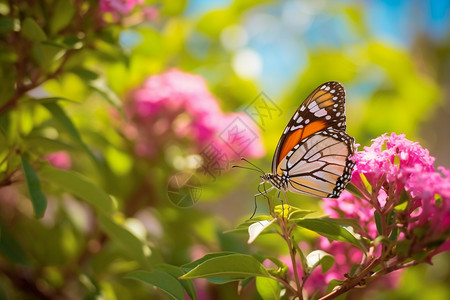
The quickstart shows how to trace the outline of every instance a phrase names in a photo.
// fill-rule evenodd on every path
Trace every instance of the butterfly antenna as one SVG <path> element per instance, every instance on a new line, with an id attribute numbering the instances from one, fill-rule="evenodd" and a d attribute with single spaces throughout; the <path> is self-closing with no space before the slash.
<path id="1" fill-rule="evenodd" d="M 237 165 L 233 165 L 232 168 L 238 168 L 250 170 L 254 171 L 261 172 L 261 170 L 247 167 Z M 263 174 L 265 173 L 263 172 L 262 172 Z"/>
<path id="2" fill-rule="evenodd" d="M 248 163 L 254 167 L 262 173 L 265 174 L 265 172 L 259 167 L 245 158 L 241 157 L 243 158 L 240 159 Z"/>

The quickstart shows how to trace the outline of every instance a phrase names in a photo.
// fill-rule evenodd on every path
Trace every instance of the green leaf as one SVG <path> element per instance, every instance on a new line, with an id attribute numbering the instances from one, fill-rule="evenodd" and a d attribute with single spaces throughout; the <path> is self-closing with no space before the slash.
<path id="1" fill-rule="evenodd" d="M 333 256 L 324 251 L 320 250 L 315 250 L 308 254 L 306 258 L 306 263 L 308 270 L 310 274 L 314 269 L 320 265 L 322 268 L 322 273 L 324 273 L 328 271 L 333 265 L 335 260 Z"/>
<path id="2" fill-rule="evenodd" d="M 338 286 L 340 286 L 343 282 L 343 281 L 335 279 L 332 279 L 329 283 L 327 287 L 326 293 L 324 294 L 328 294 L 332 291 Z"/>
<path id="3" fill-rule="evenodd" d="M 323 218 L 313 218 L 309 219 L 297 220 L 294 222 L 299 226 L 308 229 L 317 233 L 331 240 L 341 241 L 352 244 L 356 246 L 365 252 L 365 249 L 355 236 L 348 230 L 334 222 L 333 223 L 333 219 Z"/>
<path id="4" fill-rule="evenodd" d="M 360 266 L 359 264 L 354 264 L 351 268 L 349 272 L 350 277 L 351 276 L 355 276 L 353 275 L 355 274 L 357 270 Z"/>
<path id="5" fill-rule="evenodd" d="M 383 234 L 382 231 L 381 217 L 379 213 L 377 212 L 379 211 L 375 211 L 374 214 L 375 221 L 378 234 L 381 235 Z"/>
<path id="6" fill-rule="evenodd" d="M 60 101 L 60 100 L 73 103 L 79 103 L 75 101 L 67 98 L 61 97 L 46 97 L 44 98 L 32 99 L 28 99 L 20 103 L 40 103 L 42 104 L 47 103 L 54 103 Z"/>
<path id="7" fill-rule="evenodd" d="M 220 277 L 235 280 L 244 279 L 248 277 L 255 276 L 270 277 L 268 272 L 260 262 L 250 255 L 238 254 L 229 255 L 213 258 L 202 263 L 187 273 L 181 278 L 197 278 L 216 277 Z"/>
<path id="8" fill-rule="evenodd" d="M 34 210 L 36 218 L 40 218 L 44 215 L 47 205 L 47 201 L 44 195 L 41 190 L 39 178 L 31 166 L 27 159 L 23 156 L 21 156 L 22 168 L 24 173 L 27 186 L 30 198 L 33 205 Z"/>
<path id="9" fill-rule="evenodd" d="M 177 279 L 185 274 L 185 272 L 182 268 L 175 266 L 167 264 L 163 264 L 155 266 L 155 269 L 163 271 L 171 275 L 176 279 Z M 191 299 L 196 300 L 197 296 L 195 288 L 192 281 L 190 280 L 179 280 L 180 283 Z"/>
<path id="10" fill-rule="evenodd" d="M 63 56 L 66 50 L 61 48 L 60 46 L 56 47 L 53 45 L 46 43 L 40 42 L 42 43 L 35 43 L 32 48 L 32 51 L 33 57 L 39 65 L 40 66 L 47 70 L 51 68 L 53 62 L 55 62 L 55 61 Z"/>
<path id="11" fill-rule="evenodd" d="M 207 254 L 201 258 L 189 263 L 182 265 L 182 268 L 189 271 L 206 261 L 211 259 L 214 258 L 230 255 L 237 254 L 239 253 L 231 252 L 217 252 L 215 253 L 211 253 Z"/>
<path id="12" fill-rule="evenodd" d="M 262 216 L 258 216 L 251 219 L 249 219 L 240 224 L 234 229 L 228 230 L 223 233 L 248 233 L 248 227 L 252 224 L 259 221 L 270 220 L 274 219 L 273 218 L 272 216 L 264 215 Z"/>
<path id="13" fill-rule="evenodd" d="M 95 156 L 93 154 L 87 146 L 83 141 L 78 131 L 75 126 L 71 120 L 66 114 L 62 108 L 55 102 L 48 103 L 41 103 L 52 115 L 61 125 L 74 140 L 76 142 L 95 160 Z"/>
<path id="14" fill-rule="evenodd" d="M 103 212 L 107 214 L 113 213 L 114 209 L 112 200 L 107 194 L 87 178 L 77 172 L 58 169 L 51 167 L 45 167 L 40 174 L 41 178 L 58 185 L 68 192 L 84 200 L 90 204 L 99 212 Z"/>
<path id="15" fill-rule="evenodd" d="M 151 253 L 150 248 L 146 245 L 137 237 L 126 228 L 112 220 L 110 217 L 103 214 L 99 214 L 99 220 L 101 228 L 106 232 L 111 239 L 120 246 L 130 259 L 137 260 L 142 266 L 149 267 L 148 257 Z"/>
<path id="16" fill-rule="evenodd" d="M 15 19 L 10 17 L 6 17 L 2 16 L 0 19 L 0 31 L 1 33 L 5 33 L 14 31 L 15 25 Z"/>
<path id="17" fill-rule="evenodd" d="M 21 31 L 22 35 L 32 41 L 34 41 L 38 42 L 43 41 L 47 39 L 47 37 L 45 33 L 42 29 L 36 22 L 35 20 L 29 17 L 27 17 L 23 22 Z"/>
<path id="18" fill-rule="evenodd" d="M 127 275 L 126 278 L 137 280 L 142 282 L 156 287 L 167 294 L 171 299 L 184 300 L 183 287 L 180 282 L 171 275 L 163 271 L 156 269 L 152 271 L 135 271 Z"/>
<path id="19" fill-rule="evenodd" d="M 63 150 L 68 151 L 75 151 L 76 149 L 72 146 L 70 145 L 57 140 L 50 139 L 42 136 L 34 135 L 28 135 L 25 140 L 29 149 L 36 149 L 43 152 L 44 153 L 50 153 L 59 151 Z"/>
<path id="20" fill-rule="evenodd" d="M 263 261 L 266 259 L 268 259 L 275 264 L 278 268 L 276 269 L 268 269 L 268 272 L 275 277 L 280 278 L 284 278 L 286 274 L 289 270 L 288 266 L 277 258 L 272 256 L 267 256 L 260 259 L 259 260 L 259 261 Z"/>
<path id="21" fill-rule="evenodd" d="M 279 283 L 275 280 L 271 278 L 260 277 L 256 277 L 256 288 L 259 294 L 263 300 L 275 300 L 280 299 L 281 288 Z"/>
<path id="22" fill-rule="evenodd" d="M 294 208 L 294 210 L 290 213 L 289 217 L 289 221 L 290 220 L 300 219 L 303 218 L 308 215 L 315 212 L 316 211 L 310 210 L 306 210 Z M 293 208 L 292 205 L 291 208 Z"/>
<path id="23" fill-rule="evenodd" d="M 52 33 L 56 33 L 60 30 L 64 28 L 71 22 L 75 12 L 75 7 L 71 2 L 70 0 L 58 0 L 56 3 L 53 15 L 51 19 L 50 20 L 50 29 Z"/>
<path id="24" fill-rule="evenodd" d="M 367 194 L 363 194 L 363 192 L 358 189 L 355 185 L 350 182 L 349 182 L 346 187 L 345 189 L 358 198 L 364 199 L 369 197 L 371 196 L 366 193 Z"/>
<path id="25" fill-rule="evenodd" d="M 123 116 L 125 116 L 125 115 L 122 109 L 122 102 L 119 97 L 111 88 L 103 78 L 99 78 L 90 82 L 90 86 L 99 93 L 111 104 L 120 111 Z"/>
<path id="26" fill-rule="evenodd" d="M 88 69 L 82 68 L 77 68 L 71 71 L 82 79 L 87 82 L 87 83 L 92 89 L 96 91 L 111 104 L 116 108 L 117 108 L 124 117 L 125 115 L 122 109 L 122 102 L 117 94 L 113 91 L 104 78 L 100 76 L 96 73 Z"/>
<path id="27" fill-rule="evenodd" d="M 397 241 L 398 235 L 398 231 L 399 233 L 398 227 L 394 227 L 394 228 L 391 233 L 389 237 L 389 240 L 393 241 Z"/>
<path id="28" fill-rule="evenodd" d="M 16 239 L 10 231 L 10 228 L 6 227 L 0 219 L 1 238 L 0 239 L 0 253 L 2 254 L 3 258 L 12 262 L 24 265 L 30 265 L 31 261 L 27 253 L 23 249 L 23 248 Z"/>
<path id="29" fill-rule="evenodd" d="M 339 225 L 346 226 L 350 226 L 355 229 L 359 231 L 363 231 L 363 230 L 360 224 L 357 219 L 339 218 L 330 218 L 331 221 Z"/>

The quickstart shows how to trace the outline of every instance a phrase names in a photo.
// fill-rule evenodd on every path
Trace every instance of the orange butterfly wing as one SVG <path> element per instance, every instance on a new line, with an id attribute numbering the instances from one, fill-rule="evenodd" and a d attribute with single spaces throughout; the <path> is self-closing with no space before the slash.
<path id="1" fill-rule="evenodd" d="M 327 82 L 315 89 L 300 106 L 294 114 L 284 131 L 279 141 L 273 158 L 272 169 L 273 174 L 279 173 L 278 165 L 294 147 L 304 139 L 326 128 L 346 131 L 345 106 L 345 91 L 342 85 L 337 82 Z"/>

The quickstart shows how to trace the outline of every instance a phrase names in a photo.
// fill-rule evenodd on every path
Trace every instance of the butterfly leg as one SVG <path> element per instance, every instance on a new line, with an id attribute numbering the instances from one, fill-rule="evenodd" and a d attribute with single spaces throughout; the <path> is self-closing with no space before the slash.
<path id="1" fill-rule="evenodd" d="M 282 210 L 282 215 L 284 219 L 284 203 L 282 199 L 280 197 L 281 192 L 280 189 L 277 195 L 278 200 L 281 202 Z"/>
<path id="2" fill-rule="evenodd" d="M 267 199 L 269 204 L 269 209 L 270 207 L 270 203 L 269 198 L 266 194 L 271 190 L 273 189 L 273 186 L 270 188 L 266 190 L 265 186 L 265 182 L 261 182 L 258 186 L 258 188 L 257 188 L 259 193 L 254 195 L 254 200 L 255 208 L 253 213 L 250 218 L 251 219 L 252 219 L 256 212 L 257 208 L 257 197 L 262 195 L 263 196 Z M 265 191 L 261 191 L 260 189 L 261 185 L 263 186 L 264 190 Z"/>

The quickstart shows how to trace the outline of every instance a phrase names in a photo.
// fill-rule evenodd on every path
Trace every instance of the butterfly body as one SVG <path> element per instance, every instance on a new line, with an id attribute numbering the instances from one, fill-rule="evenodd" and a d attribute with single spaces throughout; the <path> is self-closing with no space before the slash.
<path id="1" fill-rule="evenodd" d="M 284 192 L 289 191 L 300 194 L 322 197 L 337 198 L 350 180 L 353 168 L 355 164 L 351 158 L 355 151 L 354 138 L 346 134 L 345 99 L 345 90 L 339 82 L 327 82 L 315 89 L 298 108 L 283 132 L 274 154 L 271 173 L 267 173 L 261 176 L 262 182 L 270 182 L 274 188 Z"/>

